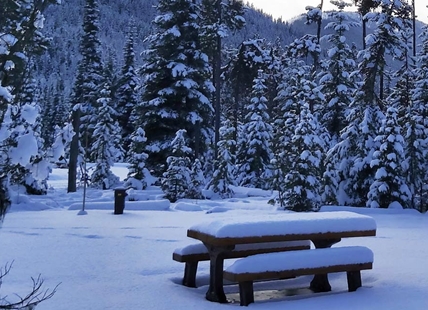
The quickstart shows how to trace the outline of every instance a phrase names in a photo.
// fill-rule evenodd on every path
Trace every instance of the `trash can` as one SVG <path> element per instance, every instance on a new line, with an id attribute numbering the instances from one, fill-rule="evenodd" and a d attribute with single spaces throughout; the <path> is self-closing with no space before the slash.
<path id="1" fill-rule="evenodd" d="M 114 192 L 114 196 L 115 200 L 114 205 L 114 214 L 123 214 L 124 209 L 125 205 L 125 197 L 127 196 L 125 188 L 116 188 Z"/>

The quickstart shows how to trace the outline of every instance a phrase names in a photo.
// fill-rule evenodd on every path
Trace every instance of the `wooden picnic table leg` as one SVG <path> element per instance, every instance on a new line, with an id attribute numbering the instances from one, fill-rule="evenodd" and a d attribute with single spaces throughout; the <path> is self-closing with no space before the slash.
<path id="1" fill-rule="evenodd" d="M 314 277 L 310 284 L 310 289 L 315 292 L 326 292 L 331 291 L 331 286 L 328 279 L 328 274 L 316 274 L 318 275 L 314 275 Z M 321 248 L 329 248 L 334 244 L 339 242 L 342 240 L 339 238 L 335 239 L 331 239 L 311 240 L 314 244 L 316 249 Z"/>
<path id="2" fill-rule="evenodd" d="M 226 253 L 234 249 L 234 246 L 216 246 L 210 245 L 205 243 L 210 255 L 210 283 L 209 288 L 206 294 L 206 299 L 210 301 L 222 303 L 228 303 L 223 288 L 223 274 L 224 258 Z"/>

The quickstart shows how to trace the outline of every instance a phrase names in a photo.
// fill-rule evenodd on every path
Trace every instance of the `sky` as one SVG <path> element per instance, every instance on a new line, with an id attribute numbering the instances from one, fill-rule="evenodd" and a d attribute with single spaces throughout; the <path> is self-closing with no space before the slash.
<path id="1" fill-rule="evenodd" d="M 306 13 L 305 8 L 307 6 L 316 6 L 320 4 L 320 0 L 305 0 L 301 1 L 287 0 L 248 0 L 248 2 L 252 3 L 255 7 L 260 9 L 276 18 L 282 17 L 284 20 L 288 20 L 302 13 Z M 424 0 L 416 0 L 416 14 L 421 21 L 428 23 L 428 10 L 426 6 L 428 3 Z M 324 0 L 324 6 L 325 10 L 331 10 L 337 8 L 328 0 Z"/>

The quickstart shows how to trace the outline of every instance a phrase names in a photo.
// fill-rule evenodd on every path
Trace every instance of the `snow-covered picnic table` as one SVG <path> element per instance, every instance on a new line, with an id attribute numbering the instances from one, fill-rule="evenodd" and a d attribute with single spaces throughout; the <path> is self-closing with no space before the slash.
<path id="1" fill-rule="evenodd" d="M 343 238 L 372 236 L 376 236 L 376 223 L 373 218 L 368 216 L 346 211 L 336 212 L 290 213 L 278 213 L 266 215 L 258 215 L 254 217 L 231 218 L 201 223 L 190 227 L 187 232 L 187 236 L 202 241 L 208 249 L 210 256 L 210 284 L 206 296 L 207 300 L 218 302 L 227 302 L 223 287 L 223 258 L 225 253 L 234 249 L 236 245 L 240 244 L 302 240 L 311 240 L 316 248 L 329 248 Z M 330 291 L 330 286 L 327 275 L 315 275 L 310 287 L 319 291 Z"/>

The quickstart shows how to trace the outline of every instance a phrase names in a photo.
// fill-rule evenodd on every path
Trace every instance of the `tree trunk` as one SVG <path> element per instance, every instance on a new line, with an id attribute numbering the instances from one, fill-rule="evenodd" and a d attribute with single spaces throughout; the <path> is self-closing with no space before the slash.
<path id="1" fill-rule="evenodd" d="M 220 135 L 219 131 L 220 127 L 220 119 L 221 121 L 220 115 L 221 101 L 220 99 L 221 91 L 221 46 L 222 44 L 220 35 L 217 32 L 217 38 L 215 54 L 214 59 L 214 71 L 215 93 L 215 137 L 214 154 L 214 158 L 217 159 L 218 151 L 218 147 L 217 145 L 220 139 Z M 218 19 L 219 24 L 221 24 L 221 17 L 222 13 L 221 8 L 221 0 L 218 0 L 216 4 L 217 13 Z"/>
<path id="2" fill-rule="evenodd" d="M 1 227 L 1 222 L 4 218 L 5 215 L 11 204 L 9 197 L 7 186 L 7 178 L 8 177 L 4 176 L 0 178 L 0 225 Z"/>
<path id="3" fill-rule="evenodd" d="M 73 129 L 75 133 L 72 139 L 70 146 L 70 154 L 68 172 L 68 192 L 76 192 L 77 188 L 76 184 L 77 182 L 77 163 L 79 151 L 79 141 L 80 133 L 79 135 L 80 127 L 80 117 L 81 111 L 78 109 L 73 111 L 72 115 Z"/>
<path id="4" fill-rule="evenodd" d="M 365 39 L 366 35 L 366 20 L 364 19 L 364 15 L 363 18 L 362 22 L 363 38 L 363 50 L 366 49 L 366 43 Z"/>
<path id="5" fill-rule="evenodd" d="M 416 21 L 415 4 L 415 0 L 413 0 L 412 3 L 412 17 L 413 35 L 413 55 L 415 58 L 416 54 Z"/>

